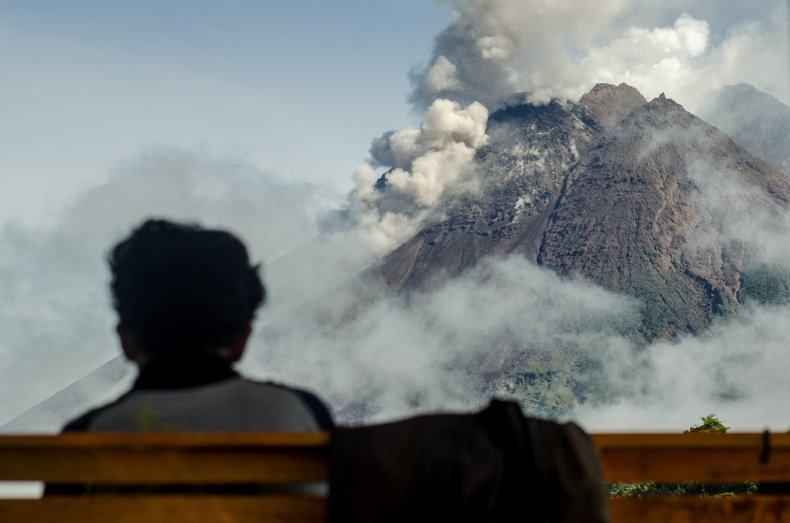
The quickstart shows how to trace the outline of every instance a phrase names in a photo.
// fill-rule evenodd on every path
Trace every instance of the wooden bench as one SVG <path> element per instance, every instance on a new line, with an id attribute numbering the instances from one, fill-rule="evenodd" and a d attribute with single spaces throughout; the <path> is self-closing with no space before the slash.
<path id="1" fill-rule="evenodd" d="M 292 485 L 325 481 L 328 477 L 328 434 L 188 433 L 162 433 L 108 434 L 95 433 L 54 436 L 0 436 L 0 481 L 42 481 L 50 484 L 133 485 Z M 746 434 L 594 434 L 607 482 L 696 482 L 717 483 L 751 481 L 776 484 L 790 482 L 790 434 L 772 434 L 768 442 L 762 433 Z M 325 497 L 282 493 L 248 494 L 241 493 L 207 494 L 104 494 L 92 496 L 48 496 L 38 499 L 0 499 L 0 523 L 50 521 L 69 522 L 168 523 L 217 521 L 228 522 L 318 522 L 326 520 L 326 501 Z M 691 522 L 790 522 L 790 494 L 725 497 L 673 496 L 611 499 L 611 506 L 614 523 Z"/>

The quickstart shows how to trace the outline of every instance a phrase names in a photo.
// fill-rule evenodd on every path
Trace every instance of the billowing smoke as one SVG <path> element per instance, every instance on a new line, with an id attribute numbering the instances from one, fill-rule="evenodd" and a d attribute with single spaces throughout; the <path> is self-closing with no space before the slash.
<path id="1" fill-rule="evenodd" d="M 720 242 L 745 250 L 747 256 L 744 262 L 746 268 L 764 265 L 782 267 L 790 270 L 790 214 L 774 204 L 760 190 L 746 186 L 734 167 L 723 165 L 711 158 L 695 158 L 690 163 L 689 175 L 701 188 L 705 197 L 705 202 L 717 227 Z"/>
<path id="2" fill-rule="evenodd" d="M 450 100 L 438 99 L 432 102 L 426 113 L 422 127 L 389 132 L 375 140 L 371 148 L 372 159 L 371 164 L 361 166 L 354 174 L 356 188 L 352 196 L 352 210 L 363 235 L 377 253 L 385 253 L 409 238 L 428 217 L 435 217 L 435 212 L 443 198 L 455 197 L 476 188 L 476 180 L 473 159 L 477 149 L 487 142 L 486 127 L 489 112 L 481 104 L 474 102 L 464 107 Z M 389 169 L 383 176 L 375 170 L 376 167 Z"/>
<path id="3" fill-rule="evenodd" d="M 581 360 L 621 359 L 632 347 L 623 334 L 639 323 L 639 304 L 629 298 L 615 294 L 580 280 L 564 280 L 550 271 L 539 268 L 519 256 L 485 260 L 468 273 L 433 290 L 406 297 L 380 296 L 363 307 L 338 329 L 336 322 L 321 328 L 321 318 L 334 315 L 359 301 L 356 293 L 337 291 L 326 301 L 301 308 L 298 315 L 265 314 L 256 342 L 260 344 L 244 365 L 253 374 L 287 379 L 321 391 L 334 406 L 340 419 L 346 422 L 385 418 L 441 409 L 468 409 L 483 404 L 492 394 L 509 394 L 508 383 L 500 378 L 511 373 L 513 381 L 519 379 L 520 367 L 511 365 L 529 355 L 530 361 L 549 361 L 561 367 L 561 373 L 571 375 L 574 362 Z M 614 374 L 591 378 L 610 389 L 623 381 L 620 370 L 610 369 Z M 543 401 L 546 389 L 535 390 L 534 407 L 539 408 L 552 401 Z M 568 383 L 567 395 L 562 401 L 573 401 Z"/>
<path id="4" fill-rule="evenodd" d="M 572 415 L 592 430 L 630 429 L 641 427 L 677 431 L 697 421 L 699 416 L 716 413 L 731 426 L 741 430 L 760 430 L 767 427 L 777 430 L 787 430 L 789 423 L 783 403 L 790 392 L 790 384 L 786 370 L 790 364 L 790 352 L 787 341 L 790 337 L 790 306 L 748 306 L 733 321 L 714 325 L 709 331 L 697 336 L 687 336 L 676 342 L 662 342 L 649 346 L 639 355 L 644 364 L 629 367 L 633 374 L 629 375 L 630 392 L 608 403 L 578 405 Z M 606 365 L 617 369 L 622 362 L 609 360 Z"/>
<path id="5" fill-rule="evenodd" d="M 456 0 L 447 2 L 453 8 L 452 23 L 436 38 L 433 56 L 424 67 L 413 72 L 415 88 L 412 98 L 417 105 L 426 106 L 439 96 L 465 103 L 479 101 L 491 110 L 506 102 L 516 93 L 527 93 L 531 102 L 541 103 L 556 97 L 576 100 L 596 83 L 629 83 L 651 99 L 663 91 L 693 110 L 711 90 L 724 85 L 743 81 L 753 84 L 787 102 L 790 98 L 790 80 L 788 76 L 787 5 L 779 0 L 759 2 L 748 12 L 720 2 L 678 1 L 657 6 L 643 1 L 609 0 L 595 3 L 579 1 L 547 2 L 540 0 Z"/>

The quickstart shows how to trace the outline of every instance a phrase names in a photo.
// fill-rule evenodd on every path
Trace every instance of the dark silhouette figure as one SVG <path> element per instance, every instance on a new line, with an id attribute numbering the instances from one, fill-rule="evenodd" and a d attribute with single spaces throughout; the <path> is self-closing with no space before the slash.
<path id="1" fill-rule="evenodd" d="M 327 429 L 333 426 L 328 408 L 311 393 L 285 386 L 252 381 L 241 377 L 231 366 L 243 356 L 257 309 L 265 300 L 265 289 L 258 274 L 259 266 L 250 264 L 246 248 L 238 238 L 228 232 L 159 220 L 147 220 L 113 248 L 107 259 L 112 273 L 111 288 L 114 306 L 119 316 L 117 332 L 124 355 L 139 366 L 139 375 L 131 390 L 114 402 L 89 412 L 67 424 L 64 431 L 167 430 L 270 430 L 305 431 Z"/>

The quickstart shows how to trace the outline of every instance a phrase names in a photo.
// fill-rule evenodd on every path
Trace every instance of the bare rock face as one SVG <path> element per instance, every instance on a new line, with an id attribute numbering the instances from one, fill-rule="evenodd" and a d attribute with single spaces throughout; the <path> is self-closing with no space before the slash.
<path id="1" fill-rule="evenodd" d="M 612 290 L 637 297 L 643 304 L 641 333 L 649 340 L 707 328 L 714 316 L 737 309 L 745 254 L 738 244 L 720 236 L 721 222 L 727 211 L 715 207 L 715 192 L 723 185 L 736 185 L 750 192 L 755 204 L 771 212 L 787 208 L 790 201 L 790 179 L 736 145 L 729 137 L 662 95 L 648 103 L 633 87 L 621 86 L 598 85 L 577 104 L 555 101 L 543 106 L 521 105 L 495 112 L 489 120 L 490 144 L 479 152 L 478 163 L 485 180 L 482 192 L 451 203 L 444 212 L 446 219 L 429 225 L 390 254 L 374 269 L 392 290 L 409 292 L 459 274 L 486 256 L 516 253 L 566 276 L 580 275 Z"/>
<path id="2" fill-rule="evenodd" d="M 599 83 L 595 85 L 591 91 L 587 93 L 581 98 L 580 103 L 594 120 L 602 126 L 609 127 L 615 125 L 628 115 L 632 110 L 648 102 L 638 90 L 624 83 L 617 86 Z"/>
<path id="3" fill-rule="evenodd" d="M 565 182 L 566 172 L 579 161 L 579 149 L 584 150 L 601 139 L 594 123 L 581 108 L 556 101 L 544 106 L 522 105 L 495 113 L 490 118 L 488 131 L 493 143 L 480 151 L 478 160 L 485 177 L 483 190 L 478 194 L 468 195 L 452 203 L 446 212 L 447 220 L 430 225 L 387 256 L 379 269 L 390 287 L 397 290 L 423 287 L 446 275 L 457 275 L 486 256 L 520 252 L 532 260 L 537 258 L 545 228 Z"/>

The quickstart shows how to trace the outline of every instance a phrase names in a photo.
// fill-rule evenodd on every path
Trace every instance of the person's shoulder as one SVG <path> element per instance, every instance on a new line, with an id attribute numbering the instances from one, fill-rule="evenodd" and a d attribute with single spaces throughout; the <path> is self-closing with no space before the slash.
<path id="1" fill-rule="evenodd" d="M 315 419 L 320 429 L 327 430 L 334 428 L 335 425 L 330 411 L 326 404 L 316 395 L 310 391 L 289 385 L 270 381 L 262 382 L 243 378 L 245 381 L 256 384 L 273 387 L 293 394 L 304 403 Z"/>
<path id="2" fill-rule="evenodd" d="M 71 420 L 66 423 L 61 430 L 62 433 L 69 432 L 76 432 L 89 431 L 93 421 L 97 418 L 97 416 L 109 409 L 117 405 L 128 397 L 131 391 L 124 394 L 116 400 L 99 407 L 94 408 Z"/>

